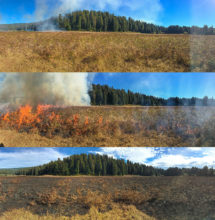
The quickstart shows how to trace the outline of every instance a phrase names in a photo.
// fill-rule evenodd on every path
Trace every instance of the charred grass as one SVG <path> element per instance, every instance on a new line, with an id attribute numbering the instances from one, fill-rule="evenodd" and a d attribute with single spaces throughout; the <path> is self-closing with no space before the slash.
<path id="1" fill-rule="evenodd" d="M 107 219 L 119 215 L 119 219 L 129 219 L 129 217 L 135 219 L 179 219 L 212 219 L 215 215 L 214 206 L 215 196 L 214 177 L 137 177 L 133 176 L 117 177 L 56 177 L 47 176 L 43 177 L 0 177 L 0 186 L 1 194 L 6 196 L 0 199 L 0 205 L 1 219 L 8 219 L 14 213 L 25 216 L 35 216 L 29 219 L 50 219 L 54 216 L 56 217 L 65 216 L 65 219 L 71 217 L 75 219 L 90 219 L 90 216 L 98 219 L 102 218 Z"/>
<path id="2" fill-rule="evenodd" d="M 63 216 L 59 216 L 47 214 L 44 216 L 40 216 L 32 213 L 23 209 L 14 210 L 4 213 L 2 217 L 0 217 L 1 220 L 11 220 L 15 219 L 24 220 L 54 220 L 52 219 L 59 220 L 83 220 L 100 219 L 104 219 L 109 220 L 107 219 L 128 220 L 132 219 L 141 220 L 155 220 L 155 218 L 150 217 L 140 211 L 139 211 L 133 206 L 122 206 L 118 207 L 116 206 L 110 211 L 108 211 L 104 213 L 99 212 L 96 208 L 92 207 L 86 215 L 78 215 L 78 214 L 72 217 Z"/>
<path id="3" fill-rule="evenodd" d="M 0 32 L 0 39 L 1 43 L 0 50 L 0 71 L 3 72 L 183 72 L 198 71 L 202 72 L 207 71 L 215 71 L 215 62 L 214 58 L 215 48 L 215 36 L 200 36 L 178 35 L 159 35 L 131 33 L 108 33 L 74 32 Z"/>
<path id="4" fill-rule="evenodd" d="M 0 141 L 6 146 L 47 146 L 51 147 L 56 146 L 119 146 L 150 146 L 155 147 L 162 146 L 215 146 L 214 132 L 215 130 L 215 115 L 213 107 L 120 107 L 107 106 L 101 107 L 73 107 L 53 109 L 48 110 L 39 115 L 36 113 L 30 113 L 30 116 L 21 117 L 18 110 L 8 116 L 2 115 L 0 119 L 0 129 L 1 127 Z M 20 124 L 20 118 L 23 120 Z"/>

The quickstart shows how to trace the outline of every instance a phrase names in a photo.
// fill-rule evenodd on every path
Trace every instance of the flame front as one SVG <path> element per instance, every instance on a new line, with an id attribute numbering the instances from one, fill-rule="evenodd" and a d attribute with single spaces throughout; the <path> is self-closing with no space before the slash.
<path id="1" fill-rule="evenodd" d="M 92 113 L 87 111 L 91 116 L 91 118 L 83 113 L 82 109 L 73 107 L 62 107 L 47 105 L 38 105 L 36 109 L 29 105 L 21 106 L 21 107 L 15 111 L 0 115 L 0 128 L 7 129 L 15 129 L 20 132 L 33 132 L 50 138 L 57 135 L 61 136 L 65 138 L 74 136 L 95 135 L 111 133 L 111 135 L 123 133 L 126 134 L 136 134 L 139 132 L 140 134 L 147 135 L 149 131 L 153 130 L 159 134 L 168 134 L 171 132 L 180 137 L 187 138 L 200 135 L 201 129 L 194 124 L 189 124 L 184 121 L 165 120 L 165 118 L 155 123 L 155 122 L 131 120 L 107 120 L 107 118 L 95 112 Z"/>
<path id="2" fill-rule="evenodd" d="M 24 131 L 28 132 L 34 129 L 38 129 L 39 133 L 46 134 L 51 132 L 53 134 L 60 133 L 64 136 L 70 136 L 74 134 L 77 135 L 82 135 L 87 133 L 89 128 L 97 129 L 98 125 L 98 121 L 101 127 L 103 123 L 103 117 L 98 117 L 96 121 L 90 120 L 88 116 L 84 116 L 82 117 L 78 114 L 64 114 L 63 111 L 57 110 L 55 109 L 59 109 L 58 107 L 49 105 L 38 105 L 36 109 L 29 105 L 25 106 L 21 106 L 18 110 L 12 112 L 8 112 L 0 116 L 0 127 L 12 129 L 15 129 L 19 131 Z"/>

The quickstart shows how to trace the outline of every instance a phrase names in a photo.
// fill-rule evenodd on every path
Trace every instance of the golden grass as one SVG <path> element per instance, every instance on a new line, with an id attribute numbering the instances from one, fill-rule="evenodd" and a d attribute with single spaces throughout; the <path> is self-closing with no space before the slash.
<path id="1" fill-rule="evenodd" d="M 179 146 L 183 144 L 179 138 L 173 136 L 163 135 L 159 135 L 155 132 L 151 132 L 148 137 L 143 137 L 139 135 L 128 135 L 112 136 L 108 136 L 104 133 L 97 136 L 85 137 L 77 137 L 63 138 L 59 136 L 56 136 L 52 138 L 43 137 L 37 134 L 20 133 L 16 131 L 12 130 L 4 130 L 0 129 L 0 142 L 4 144 L 5 147 L 76 147 L 105 147 L 118 146 L 129 147 L 134 146 L 138 147 L 151 146 L 171 146 L 175 145 Z"/>
<path id="2" fill-rule="evenodd" d="M 52 138 L 54 139 L 49 139 L 45 137 L 41 137 L 40 135 L 36 134 L 32 134 L 26 135 L 26 133 L 19 133 L 15 131 L 9 130 L 0 130 L 0 142 L 4 143 L 5 147 L 16 147 L 20 146 L 25 147 L 38 147 L 65 146 L 70 146 L 70 140 L 65 140 L 62 138 L 58 137 Z"/>
<path id="3" fill-rule="evenodd" d="M 187 35 L 161 35 L 130 33 L 103 33 L 81 32 L 0 32 L 0 72 L 189 72 L 191 65 L 190 57 L 191 49 L 194 51 L 198 50 L 197 57 L 192 58 L 197 61 L 191 63 L 196 64 L 201 63 L 201 67 L 196 67 L 192 70 L 207 71 L 209 60 L 213 59 L 215 40 L 215 36 L 207 36 L 206 44 L 197 45 L 192 43 L 198 39 L 202 40 L 202 37 L 191 37 Z M 208 52 L 205 54 L 205 49 Z M 204 67 L 202 65 L 203 61 Z"/>
<path id="4" fill-rule="evenodd" d="M 98 219 L 96 220 L 102 219 L 106 220 L 110 219 L 117 220 L 128 220 L 132 219 L 141 220 L 155 220 L 155 218 L 150 217 L 142 212 L 138 210 L 133 206 L 116 206 L 115 208 L 110 211 L 103 213 L 99 212 L 95 207 L 92 207 L 86 215 L 77 215 L 72 217 L 60 216 L 55 216 L 51 215 L 41 216 L 33 214 L 29 211 L 27 211 L 24 209 L 17 209 L 3 213 L 3 214 L 4 215 L 0 216 L 0 220 L 13 220 L 17 219 L 22 220 L 50 220 L 54 219 L 59 220 L 83 220 Z"/>

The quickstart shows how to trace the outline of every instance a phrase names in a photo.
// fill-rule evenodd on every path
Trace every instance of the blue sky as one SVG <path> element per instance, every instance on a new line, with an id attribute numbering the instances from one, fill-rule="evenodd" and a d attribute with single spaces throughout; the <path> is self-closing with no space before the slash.
<path id="1" fill-rule="evenodd" d="M 154 96 L 167 98 L 172 97 L 196 97 L 203 98 L 204 96 L 215 97 L 215 74 L 211 73 L 97 73 L 94 78 L 93 83 L 102 85 L 106 84 L 115 88 L 128 90 L 129 89 L 132 91 Z"/>
<path id="2" fill-rule="evenodd" d="M 87 153 L 87 154 L 91 153 L 95 154 L 98 153 L 102 155 L 107 155 L 111 157 L 118 158 L 144 164 L 151 165 L 155 167 L 160 167 L 165 169 L 169 167 L 197 167 L 203 167 L 207 165 L 209 167 L 215 167 L 215 148 L 191 148 L 186 148 L 4 148 L 0 149 L 0 168 L 15 168 L 35 166 L 40 165 L 62 158 L 75 154 Z"/>
<path id="3" fill-rule="evenodd" d="M 211 25 L 215 25 L 215 17 L 214 13 L 215 7 L 215 0 L 122 0 L 71 0 L 0 0 L 0 13 L 1 23 L 27 22 L 40 20 L 56 14 L 70 12 L 76 10 L 90 9 L 97 10 L 108 11 L 118 15 L 130 16 L 134 18 L 167 26 L 172 24 L 185 25 L 197 25 L 201 26 L 205 24 Z"/>

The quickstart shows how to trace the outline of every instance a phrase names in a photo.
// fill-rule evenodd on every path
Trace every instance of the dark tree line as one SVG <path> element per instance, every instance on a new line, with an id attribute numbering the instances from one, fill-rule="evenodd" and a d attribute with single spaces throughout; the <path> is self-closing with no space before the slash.
<path id="1" fill-rule="evenodd" d="M 172 25 L 168 27 L 161 26 L 152 24 L 153 23 L 147 23 L 143 21 L 135 20 L 129 17 L 128 19 L 124 16 L 116 16 L 107 12 L 95 11 L 91 11 L 85 10 L 83 11 L 78 11 L 66 14 L 64 16 L 60 14 L 58 18 L 55 21 L 55 25 L 64 30 L 79 30 L 98 31 L 102 31 L 107 32 L 105 31 L 118 32 L 129 32 L 152 33 L 181 34 L 198 34 L 211 35 L 215 34 L 215 28 L 212 27 L 214 26 L 208 27 L 206 24 L 203 28 L 196 26 L 189 27 L 185 26 Z"/>
<path id="2" fill-rule="evenodd" d="M 38 27 L 39 23 L 17 23 L 15 24 L 0 24 L 0 30 L 3 31 L 16 31 L 14 30 L 19 31 L 37 31 L 39 26 Z"/>
<path id="3" fill-rule="evenodd" d="M 123 89 L 115 89 L 106 85 L 102 85 L 98 84 L 97 85 L 93 84 L 92 89 L 89 93 L 91 100 L 91 104 L 94 105 L 132 105 L 153 106 L 215 106 L 215 101 L 212 97 L 210 100 L 207 96 L 202 99 L 194 97 L 190 98 L 185 98 L 173 97 L 166 99 L 156 97 L 152 96 L 148 96 L 144 94 L 139 93 L 135 93 L 131 91 L 130 90 L 126 91 Z"/>
<path id="4" fill-rule="evenodd" d="M 106 155 L 102 156 L 98 154 L 94 155 L 95 154 L 82 154 L 80 155 L 74 155 L 69 157 L 62 160 L 58 159 L 57 161 L 51 162 L 42 166 L 34 167 L 32 168 L 22 169 L 16 172 L 17 175 L 36 175 L 34 176 L 43 175 L 89 175 L 102 176 L 109 175 L 111 176 L 131 174 L 132 175 L 144 175 L 149 176 L 154 175 L 158 175 L 158 171 L 161 169 L 156 169 L 152 167 L 147 166 L 138 164 L 134 164 L 129 161 L 127 163 L 123 160 L 118 160 L 111 158 Z"/>
<path id="5" fill-rule="evenodd" d="M 194 167 L 190 169 L 184 168 L 183 169 L 177 168 L 170 168 L 166 170 L 158 168 L 155 168 L 151 166 L 147 166 L 143 164 L 135 163 L 130 162 L 132 161 L 125 161 L 121 159 L 114 159 L 106 155 L 92 154 L 82 154 L 80 155 L 74 155 L 67 158 L 57 160 L 44 165 L 35 167 L 22 169 L 16 171 L 16 175 L 28 175 L 32 176 L 49 175 L 67 176 L 74 175 L 82 175 L 105 176 L 107 175 L 112 176 L 134 175 L 147 176 L 180 176 L 184 175 L 193 176 L 214 176 L 215 174 L 214 169 L 206 166 L 202 169 L 196 168 Z"/>
<path id="6" fill-rule="evenodd" d="M 17 169 L 0 169 L 0 175 L 15 175 L 17 171 L 21 170 L 19 168 Z"/>
<path id="7" fill-rule="evenodd" d="M 55 23 L 60 29 L 67 30 L 86 30 L 90 31 L 117 32 L 125 32 L 132 31 L 130 32 L 152 33 L 160 33 L 162 29 L 162 27 L 153 24 L 149 24 L 145 22 L 137 21 L 131 18 L 127 18 L 123 16 L 116 16 L 107 12 L 95 11 L 89 11 L 85 10 L 83 11 L 78 11 L 71 13 L 63 15 L 65 16 L 59 15 L 59 16 Z"/>
<path id="8" fill-rule="evenodd" d="M 148 23 L 123 16 L 116 16 L 107 12 L 82 10 L 84 11 L 77 11 L 63 15 L 60 14 L 58 17 L 53 17 L 47 20 L 39 22 L 22 24 L 8 24 L 0 25 L 0 30 L 16 30 L 35 31 L 43 29 L 42 26 L 46 26 L 48 28 L 48 24 L 52 24 L 58 29 L 70 31 L 73 30 L 97 31 L 110 32 L 131 32 L 148 33 L 152 33 L 179 34 L 190 34 L 211 35 L 215 34 L 215 29 L 213 26 L 209 27 L 206 24 L 204 27 L 192 26 L 193 27 L 184 26 L 172 25 L 168 27 L 161 26 Z"/>

